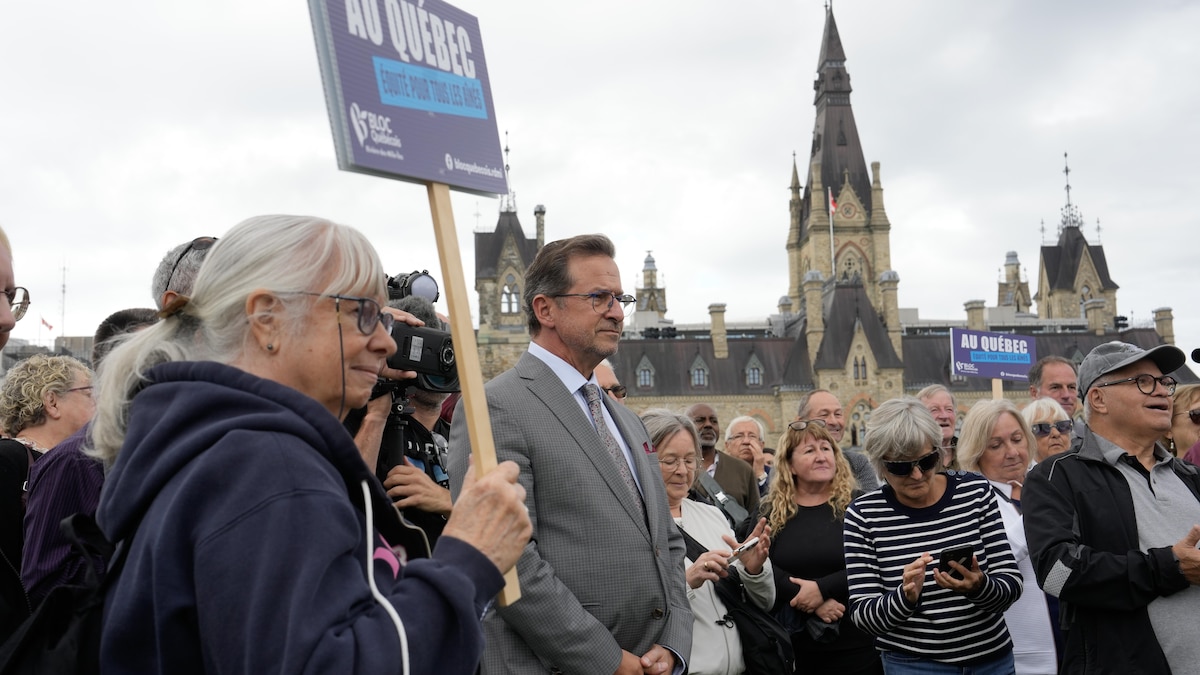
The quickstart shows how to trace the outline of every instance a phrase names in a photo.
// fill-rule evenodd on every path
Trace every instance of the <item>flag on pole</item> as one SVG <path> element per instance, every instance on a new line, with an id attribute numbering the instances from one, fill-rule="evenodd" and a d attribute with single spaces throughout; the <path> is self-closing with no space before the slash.
<path id="1" fill-rule="evenodd" d="M 833 195 L 831 188 L 827 188 L 829 205 L 829 211 L 832 216 L 836 212 L 837 208 L 837 203 Z"/>
<path id="2" fill-rule="evenodd" d="M 42 325 L 46 327 L 48 330 L 53 331 L 54 329 L 52 325 L 47 322 L 44 318 L 45 317 L 41 317 L 41 321 Z"/>

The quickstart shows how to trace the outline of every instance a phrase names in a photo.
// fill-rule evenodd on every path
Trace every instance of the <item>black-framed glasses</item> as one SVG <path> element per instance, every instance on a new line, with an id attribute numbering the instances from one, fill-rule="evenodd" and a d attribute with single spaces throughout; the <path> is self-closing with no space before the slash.
<path id="1" fill-rule="evenodd" d="M 602 391 L 611 393 L 615 398 L 622 399 L 626 397 L 628 391 L 626 386 L 617 384 L 609 387 L 601 387 Z"/>
<path id="2" fill-rule="evenodd" d="M 793 421 L 788 424 L 788 428 L 794 431 L 803 431 L 811 425 L 820 426 L 818 427 L 826 428 L 828 423 L 823 419 L 809 419 L 811 420 Z"/>
<path id="3" fill-rule="evenodd" d="M 557 294 L 550 296 L 555 298 L 566 297 L 573 297 L 590 298 L 593 310 L 598 313 L 602 313 L 610 310 L 615 302 L 620 302 L 623 311 L 636 301 L 636 297 L 626 294 L 617 294 L 613 292 L 603 291 L 604 292 L 580 293 L 573 293 Z"/>
<path id="4" fill-rule="evenodd" d="M 191 241 L 177 257 L 174 262 L 167 278 L 165 288 L 170 289 L 171 283 L 179 265 L 189 252 L 206 250 L 212 247 L 217 241 L 217 237 L 209 237 L 199 237 Z"/>
<path id="5" fill-rule="evenodd" d="M 20 321 L 25 315 L 30 303 L 30 297 L 28 291 L 23 287 L 16 287 L 12 289 L 4 291 L 3 293 L 8 302 L 10 309 L 15 321 Z"/>
<path id="6" fill-rule="evenodd" d="M 1150 395 L 1154 393 L 1157 384 L 1162 384 L 1167 391 L 1168 395 L 1173 395 L 1177 384 L 1176 379 L 1168 375 L 1164 375 L 1160 377 L 1155 377 L 1147 373 L 1143 373 L 1136 376 L 1108 382 L 1100 383 L 1094 386 L 1101 387 L 1105 387 L 1128 382 L 1135 382 L 1139 391 L 1146 395 Z"/>
<path id="7" fill-rule="evenodd" d="M 922 473 L 927 473 L 934 469 L 940 461 L 941 453 L 939 449 L 935 449 L 930 453 L 915 460 L 907 461 L 882 461 L 885 468 L 890 474 L 903 477 L 911 475 L 914 466 L 921 469 Z"/>
<path id="8" fill-rule="evenodd" d="M 1070 419 L 1053 422 L 1048 422 L 1032 424 L 1030 428 L 1033 434 L 1038 437 L 1046 437 L 1050 435 L 1052 429 L 1057 429 L 1060 434 L 1067 435 L 1072 429 L 1073 423 Z"/>
<path id="9" fill-rule="evenodd" d="M 380 304 L 371 298 L 351 296 L 336 294 L 324 294 L 306 291 L 295 291 L 290 293 L 310 296 L 331 298 L 335 300 L 335 311 L 340 314 L 340 302 L 345 301 L 358 303 L 356 322 L 357 329 L 364 335 L 371 336 L 374 332 L 377 324 L 382 324 L 385 331 L 390 334 L 394 325 L 395 319 L 393 315 L 383 312 Z"/>
<path id="10" fill-rule="evenodd" d="M 1185 411 L 1173 414 L 1176 416 L 1187 415 L 1192 423 L 1196 425 L 1200 426 L 1200 409 L 1193 409 L 1191 410 Z"/>
<path id="11" fill-rule="evenodd" d="M 93 385 L 88 385 L 84 386 L 76 387 L 66 389 L 63 393 L 79 392 L 83 392 L 87 397 L 91 398 L 94 387 Z"/>

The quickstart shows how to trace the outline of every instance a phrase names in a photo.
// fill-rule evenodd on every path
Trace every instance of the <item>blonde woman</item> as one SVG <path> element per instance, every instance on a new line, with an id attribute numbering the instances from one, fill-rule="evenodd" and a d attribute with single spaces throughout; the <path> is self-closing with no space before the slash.
<path id="1" fill-rule="evenodd" d="M 791 630 L 793 648 L 796 654 L 796 673 L 882 673 L 882 667 L 871 637 L 843 620 L 848 602 L 848 586 L 842 543 L 843 514 L 856 493 L 857 486 L 849 463 L 821 420 L 792 421 L 778 443 L 779 455 L 764 508 L 774 536 L 771 557 L 775 572 L 777 614 Z"/>

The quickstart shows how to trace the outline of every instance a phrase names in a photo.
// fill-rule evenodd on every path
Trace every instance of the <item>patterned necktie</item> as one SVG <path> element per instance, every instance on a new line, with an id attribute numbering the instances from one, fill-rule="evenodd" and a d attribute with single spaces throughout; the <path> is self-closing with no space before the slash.
<path id="1" fill-rule="evenodd" d="M 602 443 L 616 464 L 618 472 L 633 497 L 644 512 L 644 505 L 639 491 L 632 475 L 631 469 L 619 444 L 612 434 L 604 418 L 601 408 L 600 392 L 597 386 L 589 383 L 582 387 L 596 429 Z"/>

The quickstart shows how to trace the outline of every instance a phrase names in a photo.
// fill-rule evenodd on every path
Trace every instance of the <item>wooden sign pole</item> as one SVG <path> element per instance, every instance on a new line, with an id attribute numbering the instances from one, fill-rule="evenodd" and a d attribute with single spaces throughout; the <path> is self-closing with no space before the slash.
<path id="1" fill-rule="evenodd" d="M 437 244 L 447 295 L 447 303 L 457 368 L 463 399 L 463 408 L 472 449 L 472 458 L 477 478 L 486 475 L 498 466 L 475 335 L 470 315 L 470 305 L 452 211 L 448 184 L 428 183 L 427 188 Z M 510 605 L 521 597 L 517 572 L 515 566 L 505 574 L 506 585 L 500 592 L 497 601 L 500 606 Z"/>
<path id="2" fill-rule="evenodd" d="M 993 400 L 999 400 L 1004 398 L 1003 391 L 1003 381 L 998 378 L 992 378 L 992 396 Z"/>

